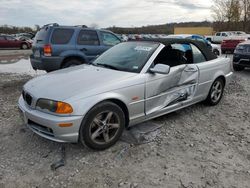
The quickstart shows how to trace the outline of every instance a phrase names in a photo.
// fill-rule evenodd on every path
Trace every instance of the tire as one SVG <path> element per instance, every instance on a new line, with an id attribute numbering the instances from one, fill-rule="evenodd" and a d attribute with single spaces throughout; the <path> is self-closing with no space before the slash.
<path id="1" fill-rule="evenodd" d="M 62 68 L 66 68 L 74 66 L 80 65 L 84 62 L 79 61 L 81 60 L 75 59 L 71 59 L 67 61 L 62 65 Z"/>
<path id="2" fill-rule="evenodd" d="M 236 65 L 233 65 L 234 72 L 235 71 L 240 71 L 244 70 L 244 67 Z"/>
<path id="3" fill-rule="evenodd" d="M 216 49 L 212 52 L 217 56 L 221 55 L 220 54 L 219 50 Z"/>
<path id="4" fill-rule="evenodd" d="M 21 44 L 21 49 L 28 49 L 28 45 L 24 43 Z"/>
<path id="5" fill-rule="evenodd" d="M 81 125 L 79 133 L 79 142 L 82 144 L 87 146 L 92 149 L 97 150 L 103 150 L 108 148 L 115 144 L 118 140 L 122 134 L 123 131 L 125 127 L 125 117 L 124 113 L 121 108 L 117 105 L 111 102 L 102 102 L 93 107 L 86 115 Z"/>
<path id="6" fill-rule="evenodd" d="M 226 54 L 226 50 L 221 50 L 222 55 L 223 54 Z"/>
<path id="7" fill-rule="evenodd" d="M 217 78 L 213 83 L 211 87 L 208 95 L 205 101 L 205 103 L 211 106 L 217 105 L 220 101 L 223 96 L 225 84 L 223 79 L 221 78 Z"/>

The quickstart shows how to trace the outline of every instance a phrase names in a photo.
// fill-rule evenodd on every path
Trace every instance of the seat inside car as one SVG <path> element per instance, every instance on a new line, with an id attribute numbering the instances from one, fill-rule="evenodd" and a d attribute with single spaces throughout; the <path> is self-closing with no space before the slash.
<path id="1" fill-rule="evenodd" d="M 173 49 L 170 45 L 162 49 L 162 50 L 157 57 L 155 61 L 155 64 L 165 64 L 170 66 L 171 67 L 177 66 L 182 64 L 186 64 L 187 62 L 185 56 L 184 58 L 185 53 L 177 49 Z"/>

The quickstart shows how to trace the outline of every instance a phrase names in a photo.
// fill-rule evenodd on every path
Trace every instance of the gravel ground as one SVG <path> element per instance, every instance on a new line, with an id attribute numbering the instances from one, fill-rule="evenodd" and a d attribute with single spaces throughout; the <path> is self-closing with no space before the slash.
<path id="1" fill-rule="evenodd" d="M 0 187 L 46 187 L 91 187 L 96 188 L 109 187 L 140 188 L 149 187 L 188 188 L 195 187 L 199 188 L 212 187 L 238 188 L 249 187 L 250 183 L 250 95 L 250 69 L 239 73 L 235 73 L 232 81 L 227 88 L 224 97 L 218 106 L 210 107 L 200 104 L 157 118 L 149 122 L 126 131 L 120 141 L 110 149 L 100 152 L 93 151 L 76 144 L 61 144 L 46 140 L 36 135 L 26 128 L 22 121 L 17 108 L 17 101 L 20 96 L 22 85 L 32 77 L 30 76 L 0 73 L 0 102 L 2 109 L 0 113 Z M 61 159 L 63 146 L 65 150 L 65 166 L 61 167 L 54 171 L 51 168 L 51 164 Z"/>

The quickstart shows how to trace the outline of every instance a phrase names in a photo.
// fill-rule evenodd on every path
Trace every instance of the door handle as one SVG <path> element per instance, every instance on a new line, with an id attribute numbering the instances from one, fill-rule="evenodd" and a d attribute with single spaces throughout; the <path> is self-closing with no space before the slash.
<path id="1" fill-rule="evenodd" d="M 183 70 L 186 72 L 197 72 L 197 69 L 193 68 L 188 68 Z"/>
<path id="2" fill-rule="evenodd" d="M 89 51 L 85 48 L 81 48 L 83 49 L 80 49 L 80 51 Z"/>

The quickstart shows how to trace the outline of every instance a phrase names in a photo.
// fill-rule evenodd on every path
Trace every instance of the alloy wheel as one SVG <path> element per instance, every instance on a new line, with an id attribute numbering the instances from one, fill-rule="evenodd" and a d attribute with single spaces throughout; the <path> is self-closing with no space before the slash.
<path id="1" fill-rule="evenodd" d="M 104 111 L 106 112 L 102 112 L 97 115 L 96 115 L 91 124 L 89 130 L 90 136 L 91 134 L 91 139 L 94 143 L 99 144 L 106 144 L 111 142 L 116 136 L 120 127 L 120 120 L 118 114 L 112 111 Z"/>
<path id="2" fill-rule="evenodd" d="M 215 103 L 219 100 L 220 100 L 220 99 L 222 95 L 223 90 L 223 86 L 221 82 L 218 80 L 219 81 L 215 81 L 212 87 L 211 94 L 211 101 Z"/>

